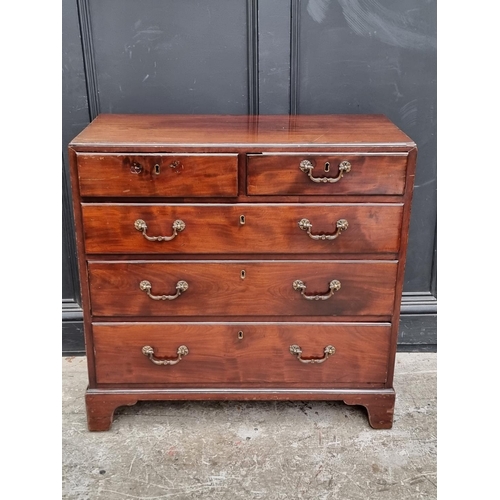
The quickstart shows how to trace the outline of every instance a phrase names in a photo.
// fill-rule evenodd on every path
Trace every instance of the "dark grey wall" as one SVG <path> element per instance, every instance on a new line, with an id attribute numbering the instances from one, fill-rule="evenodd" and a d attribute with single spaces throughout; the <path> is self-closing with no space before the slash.
<path id="1" fill-rule="evenodd" d="M 107 0 L 89 2 L 97 82 L 99 91 L 100 111 L 118 113 L 198 113 L 243 114 L 247 112 L 247 67 L 246 2 L 235 0 L 186 1 L 182 0 Z"/>
<path id="2" fill-rule="evenodd" d="M 436 197 L 436 0 L 130 0 L 63 0 L 63 284 L 63 353 L 83 353 L 83 341 L 66 155 L 67 143 L 100 112 L 129 113 L 297 114 L 356 113 L 384 113 L 417 142 L 419 151 L 400 332 L 400 349 L 434 349 L 436 344 L 436 275 L 435 271 Z"/>
<path id="3" fill-rule="evenodd" d="M 89 122 L 88 94 L 86 84 L 78 13 L 76 2 L 64 0 L 62 6 L 62 120 L 62 247 L 62 335 L 63 353 L 81 353 L 83 344 L 82 312 L 79 303 L 80 298 L 75 245 L 73 220 L 69 182 L 67 146 L 71 139 L 81 131 Z"/>

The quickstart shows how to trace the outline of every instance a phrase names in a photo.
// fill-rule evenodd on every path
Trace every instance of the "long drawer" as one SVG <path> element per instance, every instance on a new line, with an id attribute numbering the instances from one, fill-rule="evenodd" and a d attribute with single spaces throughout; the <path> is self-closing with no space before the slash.
<path id="1" fill-rule="evenodd" d="M 238 193 L 238 154 L 232 154 L 130 154 L 80 153 L 77 158 L 80 195 L 84 197 L 206 197 L 214 196 L 227 197 L 235 197 Z"/>
<path id="2" fill-rule="evenodd" d="M 383 316 L 393 314 L 397 261 L 166 261 L 102 262 L 94 261 L 88 264 L 92 312 L 93 316 L 206 316 L 312 316 L 365 315 Z"/>
<path id="3" fill-rule="evenodd" d="M 297 204 L 283 205 L 273 204 L 253 205 L 249 204 L 227 205 L 214 204 L 196 205 L 135 204 L 83 204 L 82 209 L 86 252 L 98 254 L 129 253 L 156 254 L 285 254 L 310 253 L 318 254 L 367 253 L 394 253 L 398 252 L 403 204 Z"/>
<path id="4" fill-rule="evenodd" d="M 252 195 L 399 195 L 404 193 L 407 161 L 407 154 L 361 154 L 355 155 L 351 153 L 319 154 L 288 154 L 269 153 L 265 154 L 251 154 L 247 156 L 247 194 Z"/>
<path id="5" fill-rule="evenodd" d="M 345 323 L 273 324 L 214 323 L 210 324 L 190 323 L 100 323 L 93 326 L 97 382 L 103 384 L 159 384 L 163 387 L 213 386 L 264 387 L 333 387 L 337 384 L 382 384 L 386 382 L 390 335 L 390 324 Z M 174 364 L 158 364 L 166 361 Z"/>

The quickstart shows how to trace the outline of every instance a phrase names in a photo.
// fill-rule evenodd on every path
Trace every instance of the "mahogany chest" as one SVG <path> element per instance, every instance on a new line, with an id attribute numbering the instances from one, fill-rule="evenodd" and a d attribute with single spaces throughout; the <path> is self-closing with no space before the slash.
<path id="1" fill-rule="evenodd" d="M 88 428 L 93 431 L 110 429 L 115 408 L 142 400 L 280 400 L 338 400 L 367 408 L 369 422 L 373 428 L 391 428 L 395 398 L 393 377 L 417 148 L 414 142 L 382 115 L 219 116 L 169 115 L 108 115 L 102 114 L 69 144 L 72 186 L 89 381 L 86 397 Z"/>

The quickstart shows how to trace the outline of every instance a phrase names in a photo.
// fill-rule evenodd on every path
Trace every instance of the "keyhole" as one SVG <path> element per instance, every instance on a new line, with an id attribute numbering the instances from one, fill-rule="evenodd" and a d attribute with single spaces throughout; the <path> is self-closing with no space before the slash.
<path id="1" fill-rule="evenodd" d="M 242 280 L 245 279 L 246 275 L 246 274 L 245 270 L 241 270 L 241 271 L 240 275 Z"/>
<path id="2" fill-rule="evenodd" d="M 324 169 L 325 172 L 329 172 L 330 170 L 330 164 L 327 160 L 327 162 L 325 162 Z"/>
<path id="3" fill-rule="evenodd" d="M 238 334 L 238 339 L 241 339 L 239 340 L 243 339 L 243 331 L 239 331 Z"/>
<path id="4" fill-rule="evenodd" d="M 246 221 L 245 216 L 246 215 L 240 215 L 240 224 L 243 225 L 244 225 Z"/>
<path id="5" fill-rule="evenodd" d="M 160 174 L 160 166 L 159 164 L 155 164 L 154 167 L 155 174 L 158 175 Z"/>

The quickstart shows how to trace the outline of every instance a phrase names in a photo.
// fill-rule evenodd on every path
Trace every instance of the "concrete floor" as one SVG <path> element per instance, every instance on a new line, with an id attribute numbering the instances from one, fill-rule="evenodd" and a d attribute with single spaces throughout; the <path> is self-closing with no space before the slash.
<path id="1" fill-rule="evenodd" d="M 82 357 L 62 358 L 63 399 L 62 499 L 80 500 L 167 499 L 239 499 L 383 500 L 436 499 L 436 353 L 398 353 L 395 380 L 397 395 L 393 428 L 389 430 L 374 430 L 369 427 L 364 408 L 348 406 L 337 402 L 146 402 L 118 409 L 110 432 L 91 433 L 87 431 L 83 396 L 87 384 L 86 359 Z"/>

